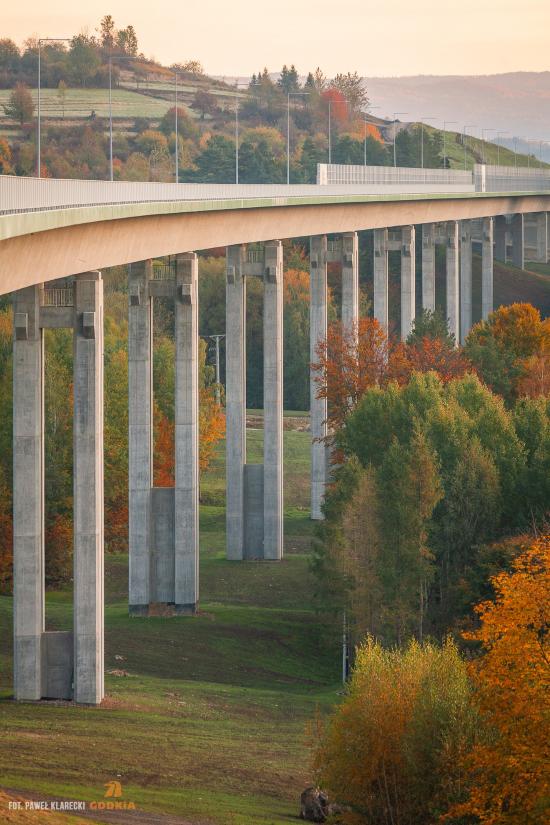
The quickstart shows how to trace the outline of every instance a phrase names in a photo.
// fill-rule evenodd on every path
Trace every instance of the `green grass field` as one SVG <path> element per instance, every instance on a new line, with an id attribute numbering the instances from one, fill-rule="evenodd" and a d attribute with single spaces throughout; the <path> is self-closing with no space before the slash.
<path id="1" fill-rule="evenodd" d="M 113 116 L 118 119 L 130 119 L 140 117 L 155 119 L 160 119 L 173 104 L 173 101 L 153 97 L 125 89 L 114 89 L 112 97 Z M 81 119 L 89 117 L 92 110 L 100 117 L 108 117 L 109 113 L 108 89 L 71 89 L 66 90 L 65 103 L 65 120 Z M 61 119 L 63 114 L 63 108 L 61 99 L 56 89 L 43 89 L 41 93 L 41 103 L 42 113 L 45 118 Z M 3 117 L 2 105 L 8 102 L 11 90 L 0 90 L 0 111 Z M 37 100 L 37 89 L 30 90 L 36 106 Z M 184 103 L 180 103 L 181 107 L 186 108 Z"/>
<path id="2" fill-rule="evenodd" d="M 285 432 L 286 547 L 282 563 L 229 562 L 224 559 L 223 444 L 203 482 L 202 495 L 208 502 L 201 507 L 201 608 L 198 617 L 130 619 L 127 613 L 127 557 L 110 555 L 106 560 L 106 699 L 102 708 L 84 708 L 56 702 L 17 704 L 11 700 L 11 597 L 0 598 L 1 658 L 2 667 L 0 712 L 3 746 L 0 752 L 2 786 L 88 800 L 103 799 L 104 783 L 116 777 L 123 783 L 124 797 L 146 810 L 176 814 L 194 823 L 224 825 L 281 825 L 296 818 L 300 791 L 311 781 L 306 729 L 318 709 L 326 711 L 338 696 L 339 652 L 321 639 L 312 601 L 314 583 L 307 563 L 312 527 L 306 510 L 309 480 L 309 434 L 289 431 Z M 47 629 L 70 628 L 72 597 L 70 589 L 47 593 Z M 261 457 L 262 430 L 248 430 L 248 458 L 253 462 Z M 127 677 L 108 672 L 126 671 Z"/>

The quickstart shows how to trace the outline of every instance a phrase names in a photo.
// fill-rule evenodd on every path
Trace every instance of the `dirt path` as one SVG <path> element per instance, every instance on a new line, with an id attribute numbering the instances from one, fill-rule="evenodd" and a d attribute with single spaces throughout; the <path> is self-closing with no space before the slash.
<path id="1" fill-rule="evenodd" d="M 42 810 L 33 811 L 17 810 L 6 812 L 8 800 L 59 801 L 63 801 L 63 797 L 53 796 L 37 792 L 24 791 L 3 787 L 0 791 L 0 801 L 4 810 L 0 810 L 0 822 L 27 825 L 41 822 L 53 825 L 65 821 L 67 817 L 71 817 L 70 821 L 75 824 L 90 820 L 105 824 L 114 823 L 121 825 L 137 825 L 141 823 L 145 825 L 212 825 L 211 821 L 203 820 L 188 820 L 175 815 L 139 810 L 90 810 L 74 812 L 63 812 L 57 811 L 45 814 Z M 5 818 L 4 813 L 11 818 Z"/>

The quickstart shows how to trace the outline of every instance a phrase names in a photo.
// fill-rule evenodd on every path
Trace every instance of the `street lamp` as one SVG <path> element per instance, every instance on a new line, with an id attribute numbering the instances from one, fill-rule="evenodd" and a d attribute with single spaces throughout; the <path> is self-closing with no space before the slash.
<path id="1" fill-rule="evenodd" d="M 38 83 L 37 130 L 37 177 L 41 178 L 41 47 L 42 43 L 53 42 L 70 42 L 72 38 L 38 38 Z"/>
<path id="2" fill-rule="evenodd" d="M 497 133 L 496 141 L 497 145 L 497 166 L 500 165 L 500 144 L 499 140 L 501 135 L 505 135 L 510 133 L 508 131 L 498 130 Z"/>
<path id="3" fill-rule="evenodd" d="M 409 114 L 405 112 L 394 112 L 393 123 L 393 153 L 394 169 L 396 166 L 396 121 L 398 116 Z"/>
<path id="4" fill-rule="evenodd" d="M 290 96 L 305 96 L 309 95 L 309 92 L 299 91 L 295 91 L 293 92 L 288 92 L 287 97 L 287 186 L 290 182 Z"/>
<path id="5" fill-rule="evenodd" d="M 456 125 L 458 123 L 455 121 L 443 121 L 443 167 L 445 170 L 447 161 L 446 150 L 446 129 L 447 125 L 451 125 L 452 124 Z"/>
<path id="6" fill-rule="evenodd" d="M 235 109 L 235 181 L 237 185 L 239 182 L 239 119 L 238 115 L 239 109 L 239 100 L 240 99 L 236 98 Z"/>
<path id="7" fill-rule="evenodd" d="M 112 104 L 112 53 L 109 56 L 109 143 L 110 169 L 110 180 L 114 181 L 113 166 L 113 127 Z M 175 81 L 175 183 L 179 182 L 179 147 L 178 142 L 179 138 L 178 121 L 178 71 L 170 70 L 174 77 Z M 125 60 L 139 60 L 139 56 L 129 55 L 116 56 L 116 61 Z"/>
<path id="8" fill-rule="evenodd" d="M 364 165 L 367 166 L 367 121 L 365 116 L 364 119 Z M 382 108 L 379 106 L 371 106 L 370 109 L 377 109 Z M 364 115 L 368 114 L 367 111 Z"/>
<path id="9" fill-rule="evenodd" d="M 469 128 L 477 128 L 477 124 L 464 124 L 463 131 L 463 138 L 464 160 L 464 169 L 466 172 L 466 129 Z"/>
<path id="10" fill-rule="evenodd" d="M 331 110 L 332 102 L 329 98 L 328 103 L 329 116 L 328 119 L 328 160 L 329 166 L 331 163 Z"/>
<path id="11" fill-rule="evenodd" d="M 482 128 L 481 132 L 482 136 L 482 145 L 483 157 L 483 161 L 484 165 L 486 162 L 485 145 L 486 137 L 485 139 L 485 134 L 491 131 L 497 131 L 496 129 L 492 128 Z"/>
<path id="12" fill-rule="evenodd" d="M 427 121 L 440 120 L 432 116 L 421 116 L 420 122 L 421 128 L 421 168 L 424 169 L 424 122 Z"/>

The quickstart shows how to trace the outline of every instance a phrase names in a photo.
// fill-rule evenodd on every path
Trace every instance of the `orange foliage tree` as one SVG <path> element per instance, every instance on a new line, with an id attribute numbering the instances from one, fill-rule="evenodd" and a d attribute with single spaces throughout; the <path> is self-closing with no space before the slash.
<path id="1" fill-rule="evenodd" d="M 340 428 L 347 414 L 353 410 L 368 387 L 381 385 L 386 376 L 388 353 L 388 339 L 383 329 L 375 318 L 362 317 L 355 328 L 346 329 L 339 321 L 329 325 L 327 339 L 319 342 L 317 349 L 318 361 L 311 365 L 318 388 L 318 398 L 328 398 L 328 423 L 331 428 L 336 429 Z"/>
<path id="2" fill-rule="evenodd" d="M 548 822 L 550 745 L 550 645 L 550 535 L 532 543 L 514 562 L 512 572 L 501 573 L 492 579 L 495 592 L 495 600 L 482 603 L 477 609 L 481 622 L 480 630 L 466 637 L 481 642 L 486 654 L 472 665 L 472 673 L 476 684 L 479 708 L 488 726 L 488 735 L 475 745 L 466 762 L 471 781 L 468 801 L 452 810 L 453 815 L 474 815 L 483 825 L 541 825 Z"/>
<path id="3" fill-rule="evenodd" d="M 388 377 L 402 384 L 407 383 L 413 372 L 424 372 L 435 371 L 444 383 L 460 377 L 472 370 L 472 366 L 459 349 L 450 345 L 441 338 L 432 338 L 426 336 L 413 343 L 398 342 L 392 349 L 388 366 Z"/>

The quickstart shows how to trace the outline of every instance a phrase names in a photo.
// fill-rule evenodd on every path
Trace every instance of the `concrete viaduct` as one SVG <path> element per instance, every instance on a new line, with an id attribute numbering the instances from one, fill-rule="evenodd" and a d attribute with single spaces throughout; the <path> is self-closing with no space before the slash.
<path id="1" fill-rule="evenodd" d="M 147 615 L 152 603 L 172 604 L 174 613 L 194 613 L 198 603 L 198 260 L 195 250 L 227 246 L 226 284 L 227 558 L 281 560 L 283 552 L 282 306 L 283 266 L 281 239 L 310 236 L 310 358 L 327 329 L 327 263 L 338 260 L 342 273 L 342 322 L 350 327 L 358 321 L 359 291 L 358 230 L 374 229 L 374 317 L 388 326 L 388 252 L 401 252 L 401 335 L 407 337 L 415 315 L 415 243 L 422 244 L 422 306 L 435 307 L 435 245 L 445 244 L 447 313 L 451 332 L 462 341 L 472 324 L 472 243 L 481 244 L 483 318 L 493 309 L 493 256 L 505 261 L 509 251 L 515 264 L 522 267 L 527 247 L 535 260 L 548 260 L 547 213 L 550 209 L 550 181 L 518 191 L 475 191 L 475 180 L 444 170 L 406 170 L 407 180 L 364 181 L 302 186 L 230 186 L 42 180 L 0 176 L 0 294 L 12 293 L 14 314 L 13 365 L 13 448 L 15 699 L 70 698 L 82 704 L 100 704 L 103 694 L 103 268 L 128 264 L 129 322 L 129 610 L 133 615 Z M 44 328 L 72 328 L 74 347 L 74 616 L 72 633 L 44 631 Z M 175 488 L 154 488 L 152 470 L 152 303 L 159 295 L 175 301 Z M 246 462 L 246 278 L 263 280 L 264 322 L 264 464 Z M 311 517 L 319 520 L 327 475 L 326 434 L 326 401 L 318 399 L 311 381 L 312 488 Z M 152 259 L 175 255 L 175 266 L 157 275 Z"/>

